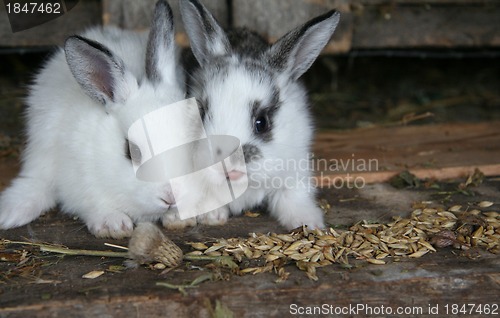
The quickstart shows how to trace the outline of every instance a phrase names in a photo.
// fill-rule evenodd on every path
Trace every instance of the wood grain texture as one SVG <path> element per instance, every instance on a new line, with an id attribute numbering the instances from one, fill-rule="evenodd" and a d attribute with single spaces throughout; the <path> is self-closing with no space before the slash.
<path id="1" fill-rule="evenodd" d="M 354 15 L 354 30 L 352 40 L 352 47 L 358 49 L 405 48 L 426 48 L 433 47 L 437 48 L 462 47 L 500 47 L 500 3 L 488 1 L 480 3 L 476 1 L 472 3 L 464 1 L 460 3 L 452 2 L 430 4 L 426 2 L 408 1 L 398 1 L 382 3 L 378 2 L 362 1 L 356 8 Z"/>
<path id="2" fill-rule="evenodd" d="M 231 13 L 226 0 L 212 0 L 203 2 L 216 17 L 223 27 L 248 27 L 258 31 L 272 43 L 291 29 L 304 23 L 308 20 L 329 10 L 336 9 L 342 13 L 341 22 L 329 45 L 325 48 L 324 53 L 345 53 L 353 49 L 436 48 L 447 48 L 452 47 L 469 48 L 500 47 L 500 26 L 497 22 L 500 18 L 500 3 L 495 0 L 432 0 L 428 1 L 416 0 L 278 0 L 233 0 Z M 4 6 L 0 8 L 0 45 L 10 47 L 44 46 L 60 44 L 64 38 L 94 24 L 112 25 L 135 30 L 144 30 L 149 27 L 155 0 L 136 1 L 130 0 L 89 0 L 80 2 L 69 14 L 41 26 L 12 35 Z M 171 1 L 179 43 L 185 47 L 189 44 L 180 17 L 177 1 Z"/>
<path id="3" fill-rule="evenodd" d="M 67 257 L 43 270 L 37 284 L 35 278 L 16 278 L 0 286 L 0 316 L 9 318 L 20 317 L 130 317 L 211 317 L 209 307 L 214 307 L 216 300 L 227 308 L 237 317 L 289 317 L 291 305 L 348 307 L 360 304 L 372 307 L 412 307 L 421 311 L 413 317 L 434 317 L 428 314 L 428 306 L 439 306 L 440 317 L 446 317 L 444 305 L 456 303 L 493 304 L 498 303 L 500 262 L 497 255 L 477 251 L 481 257 L 470 259 L 448 249 L 444 249 L 417 259 L 408 259 L 398 262 L 391 261 L 385 265 L 369 265 L 362 261 L 352 261 L 357 266 L 350 270 L 334 265 L 318 269 L 319 282 L 311 281 L 301 272 L 292 265 L 285 268 L 291 273 L 288 280 L 279 284 L 274 283 L 276 276 L 271 273 L 239 277 L 234 275 L 229 281 L 207 282 L 194 289 L 187 290 L 188 295 L 184 296 L 177 291 L 157 286 L 156 282 L 165 282 L 180 284 L 191 281 L 205 272 L 197 270 L 171 272 L 165 275 L 143 267 L 118 273 L 107 272 L 98 278 L 92 280 L 80 278 L 85 273 L 92 270 L 105 270 L 111 265 L 121 265 L 121 260 L 105 258 Z M 38 240 L 63 243 L 67 245 L 102 249 L 104 240 L 94 238 L 80 228 L 79 223 L 68 218 L 50 216 L 34 222 L 31 226 L 0 233 L 2 238 L 18 239 L 30 232 Z M 230 220 L 228 226 L 244 237 L 256 225 L 271 231 L 277 231 L 274 221 L 266 217 L 257 219 L 239 218 Z M 177 243 L 197 239 L 198 235 L 205 238 L 235 235 L 224 228 L 206 227 L 199 229 L 169 234 Z M 474 313 L 471 317 L 482 317 Z"/>
<path id="4" fill-rule="evenodd" d="M 251 1 L 241 0 L 233 0 L 233 18 L 235 27 L 246 27 L 255 30 L 260 34 L 266 37 L 270 42 L 274 42 L 289 31 L 305 23 L 310 19 L 334 9 L 338 10 L 341 14 L 341 19 L 339 25 L 330 42 L 324 50 L 325 53 L 346 52 L 350 50 L 351 46 L 353 29 L 352 16 L 350 13 L 350 5 L 348 0 L 328 0 L 300 1 L 278 0 L 255 0 Z"/>
<path id="5" fill-rule="evenodd" d="M 407 169 L 419 177 L 424 178 L 446 179 L 466 176 L 477 168 L 481 170 L 487 175 L 500 175 L 500 123 L 495 122 L 487 123 L 447 124 L 360 129 L 352 131 L 340 132 L 321 132 L 317 134 L 314 146 L 314 150 L 318 168 L 316 172 L 321 184 L 328 184 L 329 180 L 336 178 L 344 178 L 348 174 L 352 177 L 359 176 L 365 178 L 366 182 L 382 182 L 386 181 L 396 174 Z"/>
<path id="6" fill-rule="evenodd" d="M 422 311 L 410 316 L 417 317 L 446 317 L 445 304 L 497 304 L 500 291 L 500 267 L 499 256 L 475 249 L 467 252 L 446 248 L 417 259 L 404 259 L 398 262 L 389 256 L 387 265 L 374 265 L 352 259 L 353 268 L 347 269 L 337 264 L 318 269 L 319 281 L 311 281 L 292 264 L 285 267 L 290 273 L 289 280 L 279 284 L 275 283 L 277 276 L 272 273 L 242 276 L 232 276 L 230 280 L 207 282 L 194 289 L 188 289 L 186 297 L 176 291 L 159 286 L 155 282 L 168 282 L 172 284 L 185 284 L 205 273 L 197 268 L 185 267 L 165 274 L 143 267 L 116 272 L 108 271 L 110 265 L 123 265 L 121 259 L 75 256 L 67 256 L 54 263 L 54 258 L 44 254 L 44 264 L 21 276 L 14 277 L 0 284 L 0 317 L 13 318 L 24 317 L 211 317 L 211 310 L 218 301 L 237 317 L 289 317 L 291 305 L 316 306 L 324 304 L 338 308 L 362 304 L 373 308 L 383 306 L 395 310 L 400 306 Z M 463 151 L 474 152 L 482 147 L 479 141 L 486 136 L 497 136 L 499 123 L 464 124 L 452 124 L 417 127 L 395 127 L 337 133 L 319 133 L 317 147 L 324 146 L 324 156 L 338 157 L 339 152 L 347 159 L 355 149 L 365 149 L 368 158 L 374 153 L 388 151 L 387 156 L 394 156 L 395 163 L 408 157 L 398 157 L 398 149 L 410 155 L 423 149 L 441 149 L 446 143 L 464 145 Z M 429 189 L 396 189 L 386 184 L 376 184 L 357 189 L 324 187 L 318 197 L 332 204 L 325 216 L 327 224 L 334 226 L 347 226 L 363 220 L 388 223 L 394 216 L 408 216 L 414 202 L 431 201 L 440 204 Z M 107 250 L 106 242 L 126 246 L 127 240 L 98 239 L 92 236 L 81 221 L 53 210 L 26 226 L 8 230 L 0 230 L 0 239 L 44 242 L 63 245 L 77 249 Z M 173 231 L 165 233 L 187 253 L 189 249 L 186 242 L 199 241 L 210 241 L 214 238 L 245 237 L 250 233 L 287 232 L 264 211 L 258 218 L 233 217 L 223 226 L 199 226 L 181 231 Z M 478 187 L 474 188 L 474 198 L 459 192 L 453 195 L 449 203 L 468 207 L 481 200 L 500 202 L 500 181 L 486 180 Z M 8 184 L 18 168 L 16 160 L 0 160 L 0 190 Z M 93 280 L 83 279 L 82 274 L 101 269 L 105 274 Z M 14 263 L 0 262 L 0 274 L 16 269 Z M 439 307 L 439 315 L 429 315 L 428 306 Z M 500 146 L 497 142 L 485 150 L 493 154 Z M 496 203 L 487 210 L 499 211 Z M 466 317 L 485 317 L 478 313 Z M 496 162 L 499 157 L 494 155 L 490 162 Z M 460 162 L 458 155 L 453 162 Z M 352 313 L 343 316 L 356 316 Z"/>
<path id="7" fill-rule="evenodd" d="M 103 25 L 111 25 L 123 28 L 135 30 L 145 30 L 149 28 L 153 13 L 156 0 L 135 1 L 133 0 L 103 0 Z M 229 15 L 226 0 L 212 0 L 203 2 L 206 6 L 224 28 L 228 27 L 228 23 Z M 171 7 L 174 15 L 174 25 L 177 33 L 176 38 L 179 44 L 183 46 L 188 46 L 189 42 L 180 16 L 179 5 L 178 1 L 168 1 Z"/>

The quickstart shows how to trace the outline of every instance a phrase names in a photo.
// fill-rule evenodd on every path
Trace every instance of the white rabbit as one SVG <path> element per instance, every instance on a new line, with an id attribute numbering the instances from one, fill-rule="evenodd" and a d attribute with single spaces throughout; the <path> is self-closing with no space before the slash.
<path id="1" fill-rule="evenodd" d="M 229 179 L 236 183 L 244 175 L 248 176 L 249 188 L 241 197 L 223 207 L 198 217 L 203 223 L 224 224 L 230 213 L 237 214 L 246 209 L 261 205 L 267 206 L 271 213 L 284 226 L 289 229 L 304 225 L 314 228 L 324 227 L 322 210 L 315 204 L 315 192 L 311 182 L 311 167 L 309 154 L 313 133 L 313 126 L 308 110 L 307 94 L 299 79 L 310 67 L 330 39 L 339 21 L 339 13 L 332 11 L 311 20 L 286 34 L 273 45 L 269 45 L 258 35 L 245 29 L 236 29 L 225 33 L 212 15 L 198 0 L 180 0 L 181 15 L 191 43 L 191 49 L 199 65 L 192 70 L 188 82 L 189 94 L 197 98 L 207 135 L 230 135 L 239 138 L 245 154 L 246 172 L 234 167 L 226 167 Z M 214 174 L 223 172 L 213 170 Z"/>
<path id="2" fill-rule="evenodd" d="M 172 13 L 166 0 L 158 0 L 149 34 L 141 34 L 109 27 L 91 29 L 80 36 L 73 36 L 68 38 L 63 49 L 59 49 L 49 60 L 36 77 L 27 99 L 27 145 L 23 155 L 22 168 L 18 176 L 0 196 L 0 228 L 6 229 L 27 224 L 58 203 L 65 212 L 76 215 L 84 221 L 91 233 L 99 237 L 121 238 L 131 234 L 135 222 L 145 220 L 157 220 L 164 215 L 174 202 L 170 186 L 165 182 L 145 182 L 137 179 L 132 168 L 131 158 L 127 158 L 128 145 L 126 139 L 129 126 L 145 114 L 185 98 L 183 71 L 177 62 Z M 179 128 L 174 126 L 168 129 L 175 131 Z"/>

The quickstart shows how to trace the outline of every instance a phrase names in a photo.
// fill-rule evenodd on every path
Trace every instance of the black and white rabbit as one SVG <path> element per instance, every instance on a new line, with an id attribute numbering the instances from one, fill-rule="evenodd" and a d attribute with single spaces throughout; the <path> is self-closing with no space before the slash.
<path id="1" fill-rule="evenodd" d="M 240 29 L 225 32 L 204 5 L 197 0 L 180 0 L 181 15 L 191 43 L 191 49 L 199 65 L 192 71 L 188 80 L 190 95 L 197 98 L 202 115 L 205 129 L 208 135 L 230 135 L 239 138 L 245 155 L 246 171 L 241 171 L 236 167 L 226 167 L 228 178 L 236 184 L 241 176 L 247 176 L 249 188 L 241 197 L 225 206 L 198 217 L 198 221 L 211 224 L 224 224 L 230 213 L 237 214 L 246 209 L 266 204 L 270 212 L 286 228 L 294 228 L 305 224 L 312 228 L 324 227 L 323 214 L 315 202 L 315 192 L 310 180 L 312 174 L 309 154 L 313 133 L 313 127 L 309 111 L 306 91 L 299 79 L 309 68 L 329 41 L 339 21 L 339 13 L 332 11 L 317 17 L 289 32 L 272 45 L 251 31 Z M 223 172 L 213 170 L 214 174 Z M 175 225 L 173 218 L 170 224 Z"/>
<path id="2" fill-rule="evenodd" d="M 67 39 L 63 49 L 59 49 L 48 61 L 36 77 L 27 99 L 27 145 L 23 155 L 22 168 L 18 176 L 0 196 L 0 228 L 6 229 L 27 224 L 58 203 L 65 212 L 78 216 L 85 222 L 90 232 L 99 237 L 124 237 L 132 234 L 134 222 L 145 220 L 157 220 L 163 216 L 174 202 L 171 188 L 167 182 L 146 182 L 136 179 L 131 161 L 127 156 L 127 131 L 133 122 L 158 108 L 185 99 L 184 75 L 177 61 L 172 12 L 166 0 L 158 0 L 149 34 L 132 32 L 109 27 L 91 29 L 79 36 L 72 36 Z M 173 121 L 164 123 L 170 133 L 179 130 L 179 125 L 190 125 Z"/>

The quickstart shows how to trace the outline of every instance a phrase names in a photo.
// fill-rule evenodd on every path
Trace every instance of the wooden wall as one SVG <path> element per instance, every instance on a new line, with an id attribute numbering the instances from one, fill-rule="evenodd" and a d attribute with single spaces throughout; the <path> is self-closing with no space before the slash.
<path id="1" fill-rule="evenodd" d="M 452 47 L 471 48 L 500 47 L 500 1 L 494 0 L 307 0 L 204 0 L 206 4 L 224 27 L 228 27 L 231 20 L 233 26 L 246 26 L 255 29 L 267 37 L 270 41 L 274 41 L 290 29 L 303 23 L 313 17 L 332 9 L 337 9 L 342 13 L 340 25 L 330 44 L 325 51 L 329 53 L 347 52 L 352 49 L 393 49 L 448 48 Z M 28 47 L 60 44 L 68 36 L 86 27 L 99 23 L 140 30 L 146 29 L 151 18 L 155 0 L 81 0 L 77 6 L 62 17 L 32 29 L 12 34 L 4 7 L 0 7 L 0 47 Z M 170 1 L 174 12 L 179 42 L 184 45 L 188 44 L 179 15 L 178 0 Z"/>

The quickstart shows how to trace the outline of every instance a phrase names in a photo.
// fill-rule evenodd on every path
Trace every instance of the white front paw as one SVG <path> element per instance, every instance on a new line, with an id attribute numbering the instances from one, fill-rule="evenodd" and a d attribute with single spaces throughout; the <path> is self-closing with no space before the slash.
<path id="1" fill-rule="evenodd" d="M 20 198 L 18 201 L 11 201 L 7 202 L 7 199 L 1 200 L 0 203 L 0 229 L 7 229 L 16 227 L 24 225 L 30 222 L 35 219 L 40 215 L 40 211 L 36 203 L 31 201 Z"/>
<path id="2" fill-rule="evenodd" d="M 187 227 L 192 227 L 197 225 L 197 222 L 196 217 L 189 218 L 184 220 L 181 220 L 178 212 L 176 211 L 170 211 L 168 212 L 162 216 L 162 223 L 165 228 L 169 230 L 179 230 L 183 229 Z"/>
<path id="3" fill-rule="evenodd" d="M 134 226 L 133 222 L 129 216 L 123 213 L 117 212 L 104 215 L 102 218 L 96 221 L 93 220 L 87 223 L 88 230 L 97 237 L 104 238 L 110 237 L 116 239 L 118 239 L 131 236 L 133 231 Z"/>
<path id="4" fill-rule="evenodd" d="M 280 223 L 283 226 L 290 230 L 305 225 L 307 225 L 309 229 L 319 229 L 324 228 L 323 211 L 317 206 L 313 200 L 307 199 L 302 201 L 288 200 L 284 197 L 275 205 L 274 210 L 270 212 L 276 216 Z"/>
<path id="5" fill-rule="evenodd" d="M 48 185 L 34 178 L 16 178 L 11 186 L 1 193 L 0 198 L 0 229 L 7 229 L 24 225 L 39 217 L 42 213 L 51 208 L 55 203 L 54 199 Z"/>
<path id="6" fill-rule="evenodd" d="M 229 217 L 229 209 L 226 205 L 222 207 L 214 210 L 203 214 L 198 216 L 197 219 L 200 224 L 211 225 L 224 225 L 227 221 Z"/>
<path id="7" fill-rule="evenodd" d="M 298 220 L 297 224 L 294 228 L 298 226 L 305 225 L 307 225 L 308 229 L 321 229 L 325 228 L 323 212 L 320 208 L 316 207 L 312 208 L 309 214 Z"/>

